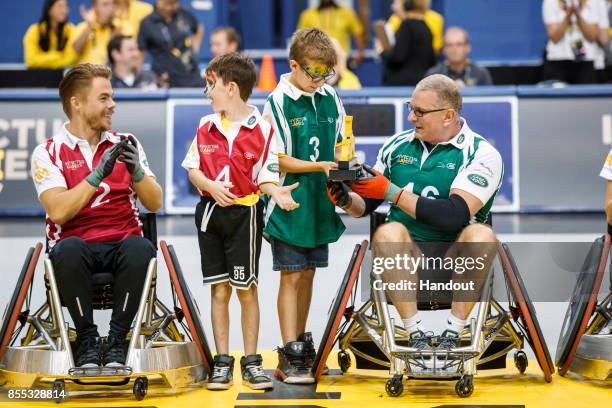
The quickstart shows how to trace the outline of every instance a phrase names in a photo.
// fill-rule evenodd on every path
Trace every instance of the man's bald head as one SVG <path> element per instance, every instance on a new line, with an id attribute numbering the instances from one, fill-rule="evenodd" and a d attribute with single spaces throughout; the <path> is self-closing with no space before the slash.
<path id="1" fill-rule="evenodd" d="M 444 75 L 439 74 L 435 74 L 424 78 L 417 84 L 414 93 L 428 91 L 435 93 L 437 96 L 437 108 L 449 108 L 453 109 L 458 113 L 460 113 L 462 109 L 462 97 L 458 85 L 450 78 Z"/>

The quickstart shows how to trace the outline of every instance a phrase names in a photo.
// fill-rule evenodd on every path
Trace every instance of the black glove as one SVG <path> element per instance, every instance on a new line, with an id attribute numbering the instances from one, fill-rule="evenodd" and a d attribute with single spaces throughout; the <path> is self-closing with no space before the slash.
<path id="1" fill-rule="evenodd" d="M 137 183 L 141 181 L 144 177 L 145 173 L 140 164 L 140 160 L 138 147 L 136 139 L 131 135 L 126 137 L 121 135 L 122 142 L 126 143 L 125 144 L 120 160 L 125 163 L 127 169 L 132 176 L 133 183 Z"/>
<path id="2" fill-rule="evenodd" d="M 106 177 L 111 174 L 117 159 L 122 152 L 124 148 L 124 143 L 116 143 L 113 147 L 106 150 L 102 155 L 98 164 L 94 170 L 86 178 L 87 182 L 94 187 L 98 188 L 102 180 Z"/>
<path id="3" fill-rule="evenodd" d="M 339 207 L 344 209 L 350 207 L 352 200 L 349 194 L 350 191 L 348 187 L 341 182 L 335 181 L 327 181 L 327 193 L 330 201 Z"/>

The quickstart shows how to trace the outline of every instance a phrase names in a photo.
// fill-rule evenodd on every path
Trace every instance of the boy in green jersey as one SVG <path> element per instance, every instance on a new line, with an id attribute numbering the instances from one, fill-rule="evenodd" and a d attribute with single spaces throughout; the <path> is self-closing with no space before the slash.
<path id="1" fill-rule="evenodd" d="M 324 81 L 334 75 L 333 68 L 336 63 L 336 53 L 328 36 L 319 29 L 304 29 L 296 32 L 292 39 L 289 55 L 290 73 L 281 76 L 280 83 L 268 98 L 264 108 L 264 116 L 273 126 L 279 147 L 280 181 L 283 186 L 299 182 L 299 187 L 292 191 L 293 197 L 301 206 L 292 212 L 284 211 L 271 201 L 267 207 L 265 232 L 270 236 L 273 255 L 273 269 L 281 272 L 280 284 L 277 304 L 283 345 L 278 350 L 280 360 L 274 376 L 288 383 L 313 383 L 314 379 L 310 371 L 315 354 L 312 336 L 306 329 L 315 269 L 328 266 L 328 244 L 337 241 L 345 228 L 326 194 L 326 181 L 330 169 L 336 169 L 338 165 L 334 161 L 335 145 L 341 141 L 344 128 L 345 113 L 342 104 L 333 88 Z"/>
<path id="2" fill-rule="evenodd" d="M 414 129 L 398 133 L 387 140 L 381 148 L 371 178 L 350 184 L 351 191 L 343 183 L 330 183 L 330 196 L 334 202 L 352 216 L 359 217 L 369 214 L 385 200 L 392 204 L 384 224 L 377 229 L 373 237 L 374 256 L 392 257 L 399 244 L 417 244 L 425 257 L 444 255 L 454 242 L 462 243 L 453 247 L 462 255 L 476 253 L 489 260 L 479 271 L 452 271 L 452 279 L 482 281 L 495 257 L 496 237 L 491 227 L 486 224 L 495 196 L 499 190 L 503 174 L 502 156 L 486 139 L 471 130 L 466 120 L 460 116 L 462 100 L 458 87 L 450 78 L 439 74 L 427 77 L 418 83 L 409 102 L 409 121 L 414 125 Z M 473 293 L 454 291 L 452 305 L 446 328 L 436 343 L 427 335 L 418 313 L 416 301 L 401 296 L 401 291 L 388 291 L 410 337 L 410 346 L 418 348 L 429 347 L 434 343 L 445 350 L 457 346 L 461 332 L 467 324 L 478 290 Z M 402 279 L 416 279 L 421 272 L 432 273 L 421 268 L 418 274 L 402 272 Z M 445 272 L 433 269 L 433 277 L 439 277 Z M 416 246 L 405 245 L 409 252 Z"/>

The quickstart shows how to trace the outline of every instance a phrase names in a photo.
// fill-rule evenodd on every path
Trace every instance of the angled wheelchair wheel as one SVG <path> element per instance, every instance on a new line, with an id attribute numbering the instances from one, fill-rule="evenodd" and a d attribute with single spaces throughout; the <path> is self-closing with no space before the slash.
<path id="1" fill-rule="evenodd" d="M 162 240 L 160 245 L 170 276 L 173 288 L 177 296 L 190 332 L 202 358 L 209 379 L 212 373 L 213 361 L 212 355 L 200 320 L 198 309 L 185 280 L 177 257 L 173 247 Z"/>
<path id="2" fill-rule="evenodd" d="M 25 301 L 32 284 L 34 274 L 39 257 L 42 250 L 42 243 L 37 243 L 35 247 L 31 247 L 28 251 L 12 296 L 7 306 L 0 330 L 0 361 L 6 349 L 9 345 L 21 313 Z"/>
<path id="3" fill-rule="evenodd" d="M 542 332 L 538 322 L 534 308 L 514 260 L 508 246 L 500 243 L 498 248 L 500 259 L 509 291 L 511 299 L 509 299 L 511 312 L 514 319 L 519 324 L 536 356 L 536 358 L 544 375 L 546 382 L 551 382 L 554 370 L 554 366 Z"/>
<path id="4" fill-rule="evenodd" d="M 312 371 L 315 381 L 318 381 L 323 372 L 327 358 L 336 340 L 337 334 L 350 296 L 352 291 L 355 286 L 362 262 L 367 248 L 368 242 L 364 240 L 361 244 L 356 245 L 344 277 L 336 295 L 332 303 L 327 324 L 314 360 Z"/>
<path id="5" fill-rule="evenodd" d="M 559 374 L 563 376 L 567 373 L 577 350 L 581 338 L 585 331 L 597 304 L 597 297 L 603 278 L 610 248 L 610 236 L 606 235 L 595 240 L 591 247 L 580 272 L 566 312 L 557 347 L 555 358 Z"/>

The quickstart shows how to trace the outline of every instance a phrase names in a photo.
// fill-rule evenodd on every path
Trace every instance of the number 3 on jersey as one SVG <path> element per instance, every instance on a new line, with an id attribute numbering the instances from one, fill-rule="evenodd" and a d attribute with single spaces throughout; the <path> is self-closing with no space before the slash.
<path id="1" fill-rule="evenodd" d="M 320 143 L 319 138 L 316 136 L 312 136 L 309 141 L 309 145 L 313 145 L 314 154 L 310 154 L 310 157 L 309 155 L 311 161 L 317 161 L 317 160 L 319 156 L 319 152 L 318 148 Z"/>

